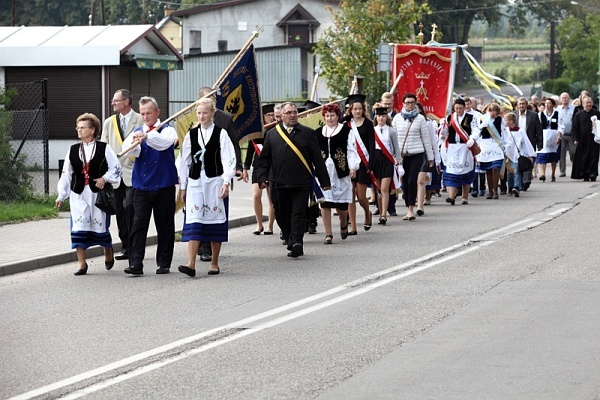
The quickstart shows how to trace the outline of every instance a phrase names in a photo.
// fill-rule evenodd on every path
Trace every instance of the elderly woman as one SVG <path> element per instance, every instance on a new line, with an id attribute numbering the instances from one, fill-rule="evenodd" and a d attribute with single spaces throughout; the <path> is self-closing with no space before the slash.
<path id="1" fill-rule="evenodd" d="M 80 143 L 72 145 L 65 158 L 62 174 L 57 186 L 58 195 L 55 206 L 60 207 L 64 200 L 68 198 L 71 212 L 71 247 L 76 249 L 78 264 L 78 268 L 74 275 L 86 275 L 88 268 L 86 260 L 85 250 L 92 246 L 99 245 L 104 248 L 105 262 L 105 269 L 110 270 L 114 265 L 114 258 L 111 236 L 109 230 L 110 216 L 95 206 L 98 192 L 104 189 L 105 185 L 119 183 L 122 173 L 122 168 L 113 150 L 106 143 L 97 141 L 96 137 L 100 134 L 100 122 L 96 116 L 86 112 L 78 117 L 76 129 Z"/>
<path id="2" fill-rule="evenodd" d="M 415 94 L 408 93 L 403 96 L 403 107 L 400 113 L 396 114 L 392 124 L 398 135 L 398 142 L 402 159 L 402 163 L 405 173 L 402 179 L 402 185 L 404 196 L 405 204 L 408 210 L 404 220 L 414 221 L 415 217 L 414 208 L 417 196 L 418 186 L 418 175 L 423 169 L 430 170 L 434 165 L 434 157 L 428 125 L 425 117 L 420 114 L 416 105 L 417 99 Z"/>
<path id="3" fill-rule="evenodd" d="M 199 125 L 191 129 L 185 137 L 183 145 L 179 171 L 181 190 L 186 205 L 185 218 L 181 242 L 188 242 L 188 264 L 177 267 L 179 271 L 191 277 L 196 275 L 195 265 L 197 252 L 201 241 L 211 243 L 212 257 L 208 275 L 215 275 L 220 273 L 219 256 L 222 243 L 228 241 L 228 198 L 231 181 L 235 174 L 236 159 L 233 145 L 226 130 L 217 127 L 213 122 L 216 108 L 212 98 L 203 98 L 197 101 L 196 111 Z"/>
<path id="4" fill-rule="evenodd" d="M 356 177 L 356 171 L 359 167 L 360 160 L 351 137 L 350 127 L 339 122 L 342 113 L 340 107 L 336 104 L 322 106 L 321 112 L 327 125 L 317 129 L 315 132 L 321 153 L 324 160 L 331 183 L 331 189 L 323 192 L 325 201 L 321 205 L 321 214 L 326 234 L 324 244 L 332 244 L 333 236 L 332 232 L 331 209 L 336 208 L 339 214 L 340 226 L 340 236 L 344 241 L 348 235 L 348 206 L 352 199 L 352 184 L 351 179 Z"/>
<path id="5" fill-rule="evenodd" d="M 368 185 L 372 184 L 371 173 L 369 169 L 369 163 L 370 155 L 374 150 L 374 126 L 372 121 L 368 118 L 367 111 L 365 104 L 366 95 L 358 94 L 354 94 L 349 96 L 347 100 L 348 110 L 345 119 L 352 130 L 355 147 L 361 160 L 355 179 L 353 179 L 353 199 L 357 196 L 359 204 L 364 209 L 365 217 L 363 227 L 365 231 L 371 230 L 372 222 L 372 214 L 369 210 L 369 201 L 366 194 Z M 356 208 L 354 201 L 351 201 L 348 209 L 351 227 L 349 235 L 357 235 Z"/>

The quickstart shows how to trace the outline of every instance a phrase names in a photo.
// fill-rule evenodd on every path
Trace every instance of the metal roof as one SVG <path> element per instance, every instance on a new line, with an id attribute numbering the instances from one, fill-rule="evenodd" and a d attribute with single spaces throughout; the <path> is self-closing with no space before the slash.
<path id="1" fill-rule="evenodd" d="M 109 26 L 20 27 L 0 27 L 0 67 L 25 66 L 87 66 L 120 65 L 122 55 L 138 53 L 149 53 L 176 56 L 182 63 L 183 57 L 153 25 L 125 25 Z"/>

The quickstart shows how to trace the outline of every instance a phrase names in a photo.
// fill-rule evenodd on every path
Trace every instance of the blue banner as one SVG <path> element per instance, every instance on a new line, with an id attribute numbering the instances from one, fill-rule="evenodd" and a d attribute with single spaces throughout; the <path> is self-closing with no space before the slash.
<path id="1" fill-rule="evenodd" d="M 256 67 L 254 46 L 252 44 L 223 81 L 217 93 L 217 108 L 225 111 L 233 115 L 233 119 L 236 129 L 236 133 L 240 143 L 262 136 L 262 125 L 261 106 Z"/>

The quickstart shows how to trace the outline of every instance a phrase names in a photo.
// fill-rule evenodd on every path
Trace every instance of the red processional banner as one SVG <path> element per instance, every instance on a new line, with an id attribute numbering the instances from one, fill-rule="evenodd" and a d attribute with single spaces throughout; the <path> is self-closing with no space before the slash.
<path id="1" fill-rule="evenodd" d="M 414 93 L 417 97 L 417 101 L 423 104 L 426 114 L 431 114 L 437 118 L 444 118 L 448 113 L 451 104 L 454 84 L 455 48 L 450 48 L 419 45 L 395 45 L 392 71 L 393 77 L 392 82 L 396 82 L 396 77 L 402 72 L 402 76 L 397 86 L 397 94 L 395 98 L 395 108 L 398 110 L 402 109 L 402 96 L 407 93 Z"/>

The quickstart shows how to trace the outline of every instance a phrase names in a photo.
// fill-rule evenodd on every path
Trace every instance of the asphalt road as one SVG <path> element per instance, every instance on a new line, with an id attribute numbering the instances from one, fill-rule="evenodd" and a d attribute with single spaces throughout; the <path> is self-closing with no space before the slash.
<path id="1" fill-rule="evenodd" d="M 566 399 L 600 399 L 600 273 L 598 269 L 598 231 L 599 184 L 560 178 L 558 182 L 535 183 L 519 198 L 501 196 L 500 200 L 471 199 L 470 204 L 451 206 L 438 197 L 414 223 L 391 217 L 385 227 L 377 226 L 341 242 L 336 224 L 334 245 L 323 246 L 324 231 L 306 237 L 305 256 L 291 260 L 276 236 L 252 236 L 250 227 L 230 230 L 230 242 L 223 245 L 222 275 L 190 278 L 176 272 L 158 277 L 150 267 L 142 277 L 126 276 L 119 267 L 105 272 L 100 259 L 91 260 L 89 276 L 73 277 L 73 265 L 63 265 L 0 278 L 0 398 L 179 399 Z M 186 244 L 176 243 L 175 265 L 185 262 Z M 152 259 L 154 250 L 152 246 L 145 257 Z"/>

